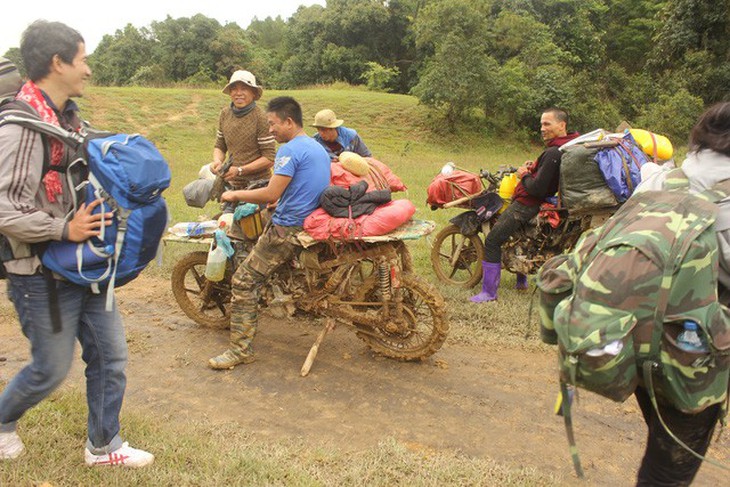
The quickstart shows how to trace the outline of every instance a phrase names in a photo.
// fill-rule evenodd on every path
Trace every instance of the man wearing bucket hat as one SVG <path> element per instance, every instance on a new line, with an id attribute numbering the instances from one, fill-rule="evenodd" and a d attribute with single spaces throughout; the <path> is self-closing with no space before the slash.
<path id="1" fill-rule="evenodd" d="M 334 112 L 329 109 L 325 109 L 318 112 L 315 116 L 312 126 L 316 128 L 318 133 L 314 135 L 315 140 L 323 146 L 332 160 L 338 159 L 338 156 L 345 151 L 356 153 L 363 157 L 371 157 L 372 154 L 356 131 L 343 126 L 344 121 L 337 118 Z"/>
<path id="2" fill-rule="evenodd" d="M 210 168 L 217 174 L 223 168 L 230 165 L 222 176 L 234 189 L 245 188 L 251 181 L 269 178 L 275 155 L 275 140 L 268 130 L 266 116 L 260 108 L 256 106 L 256 101 L 261 97 L 263 90 L 256 82 L 255 76 L 248 71 L 238 70 L 233 73 L 228 84 L 224 88 L 222 92 L 230 96 L 231 102 L 229 106 L 221 110 L 213 153 L 213 162 Z M 231 164 L 225 164 L 227 154 Z"/>

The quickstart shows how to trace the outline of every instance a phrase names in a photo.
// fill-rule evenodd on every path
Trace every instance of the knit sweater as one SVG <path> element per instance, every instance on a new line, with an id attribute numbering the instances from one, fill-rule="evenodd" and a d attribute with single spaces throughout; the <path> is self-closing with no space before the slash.
<path id="1" fill-rule="evenodd" d="M 275 157 L 275 139 L 269 132 L 265 114 L 258 106 L 242 117 L 236 117 L 230 106 L 225 108 L 220 112 L 218 129 L 216 134 L 215 147 L 224 153 L 228 153 L 235 167 L 244 166 L 262 156 L 272 161 Z M 238 176 L 233 180 L 233 184 L 236 189 L 245 188 L 250 181 L 271 177 L 271 169 L 266 169 L 255 173 Z"/>

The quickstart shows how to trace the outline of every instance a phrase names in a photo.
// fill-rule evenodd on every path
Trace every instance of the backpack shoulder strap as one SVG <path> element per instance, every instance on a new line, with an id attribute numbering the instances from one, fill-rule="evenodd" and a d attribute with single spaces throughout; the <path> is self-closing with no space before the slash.
<path id="1" fill-rule="evenodd" d="M 0 101 L 0 127 L 9 124 L 15 124 L 37 132 L 41 135 L 44 150 L 42 178 L 51 170 L 50 157 L 50 145 L 48 139 L 48 134 L 65 141 L 66 134 L 60 134 L 61 128 L 42 122 L 36 111 L 26 102 L 12 98 L 7 98 Z M 51 134 L 50 129 L 46 130 L 45 125 L 55 128 Z M 65 172 L 65 168 L 52 168 L 60 172 Z"/>
<path id="2" fill-rule="evenodd" d="M 718 183 L 711 188 L 697 195 L 702 198 L 713 203 L 716 203 L 725 199 L 730 195 L 730 179 L 727 179 Z"/>
<path id="3" fill-rule="evenodd" d="M 678 443 L 681 447 L 700 460 L 710 463 L 725 470 L 730 471 L 730 465 L 718 461 L 701 455 L 695 451 L 685 443 L 678 438 L 669 428 L 665 422 L 660 412 L 653 384 L 653 378 L 652 373 L 655 368 L 660 367 L 655 362 L 649 361 L 645 361 L 642 365 L 642 373 L 650 399 L 652 405 L 659 421 L 661 425 L 670 437 Z M 724 415 L 721 422 L 724 423 Z M 724 412 L 726 413 L 726 408 Z"/>
<path id="4" fill-rule="evenodd" d="M 77 149 L 83 144 L 84 140 L 83 135 L 76 132 L 66 130 L 61 127 L 42 121 L 34 110 L 27 103 L 17 100 L 4 103 L 0 109 L 0 126 L 8 124 L 16 124 L 44 135 L 54 137 L 73 149 Z"/>

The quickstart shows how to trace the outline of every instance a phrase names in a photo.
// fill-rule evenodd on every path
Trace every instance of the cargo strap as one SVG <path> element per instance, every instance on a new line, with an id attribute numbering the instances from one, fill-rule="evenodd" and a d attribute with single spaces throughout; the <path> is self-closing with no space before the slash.
<path id="1" fill-rule="evenodd" d="M 571 402 L 567 384 L 561 380 L 560 385 L 562 417 L 563 416 L 572 459 L 575 471 L 578 477 L 582 479 L 585 477 L 580 460 L 577 446 L 575 440 L 572 423 L 571 410 Z"/>
<path id="2" fill-rule="evenodd" d="M 650 136 L 652 140 L 653 148 L 653 161 L 654 163 L 658 163 L 658 146 L 655 135 L 653 132 L 649 132 Z"/>

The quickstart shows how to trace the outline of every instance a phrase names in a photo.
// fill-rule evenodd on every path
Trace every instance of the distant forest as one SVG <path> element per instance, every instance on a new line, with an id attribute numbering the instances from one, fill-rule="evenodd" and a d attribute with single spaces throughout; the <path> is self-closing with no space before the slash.
<path id="1" fill-rule="evenodd" d="M 170 18 L 140 28 L 130 25 L 104 37 L 90 58 L 95 84 L 106 86 L 221 86 L 235 69 L 250 69 L 267 89 L 285 89 L 342 82 L 384 92 L 412 94 L 434 109 L 436 120 L 449 130 L 476 124 L 495 134 L 534 132 L 537 113 L 548 106 L 562 106 L 571 113 L 574 127 L 583 130 L 600 126 L 608 128 L 622 119 L 683 140 L 698 114 L 709 104 L 730 99 L 730 0 L 328 0 L 326 6 L 300 7 L 291 18 L 254 19 L 246 29 L 234 23 L 224 24 L 199 14 L 190 18 Z M 19 62 L 17 47 L 4 55 Z"/>

